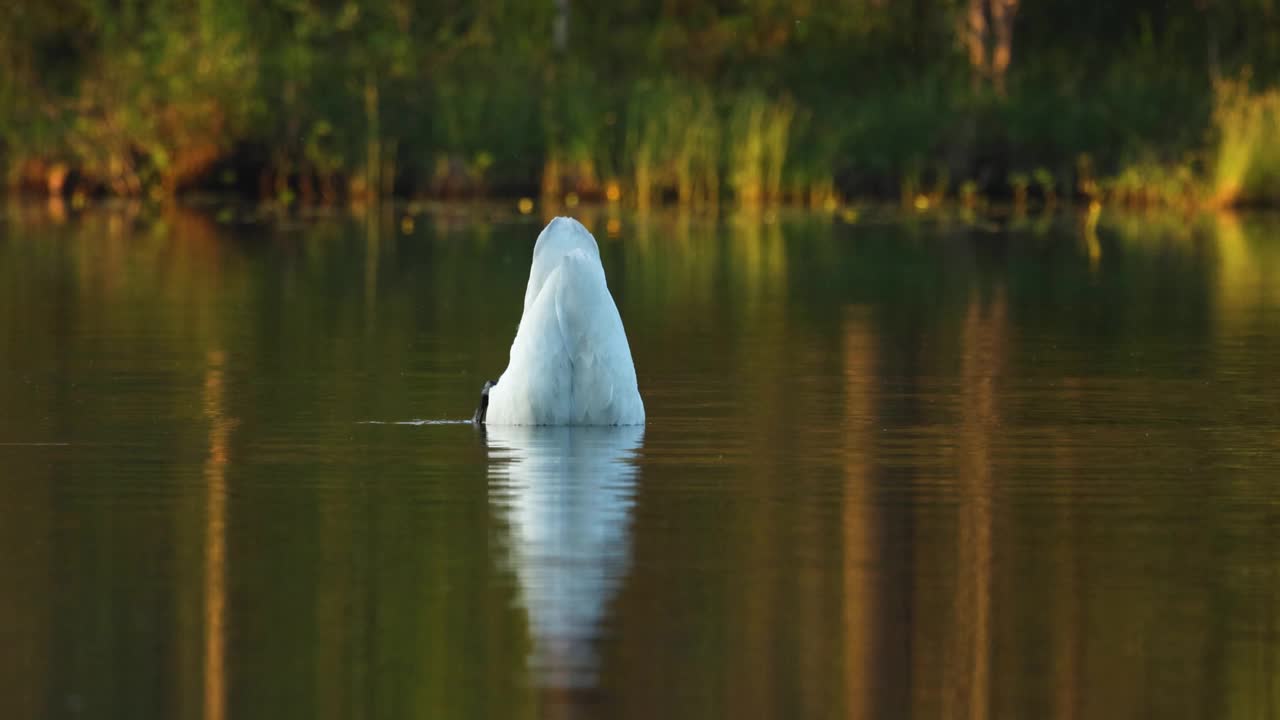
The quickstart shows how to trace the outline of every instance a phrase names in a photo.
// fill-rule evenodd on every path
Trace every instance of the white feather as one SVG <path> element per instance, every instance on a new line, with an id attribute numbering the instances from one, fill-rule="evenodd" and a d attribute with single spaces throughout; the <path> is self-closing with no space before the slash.
<path id="1" fill-rule="evenodd" d="M 620 315 L 608 289 L 596 241 L 581 223 L 569 218 L 556 218 L 542 231 L 535 246 L 522 317 L 511 349 L 508 367 L 490 391 L 486 422 L 490 424 L 531 425 L 633 425 L 645 423 L 644 407 L 638 390 L 634 365 Z"/>

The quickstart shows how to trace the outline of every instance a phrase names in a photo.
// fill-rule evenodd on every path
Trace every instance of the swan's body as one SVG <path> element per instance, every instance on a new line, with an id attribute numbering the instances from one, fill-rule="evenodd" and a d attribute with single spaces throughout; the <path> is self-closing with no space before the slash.
<path id="1" fill-rule="evenodd" d="M 510 353 L 509 365 L 495 385 L 487 385 L 475 420 L 497 425 L 643 425 L 646 416 L 638 390 L 634 365 L 621 319 L 607 286 L 597 243 L 590 233 L 575 219 L 556 218 L 541 232 L 535 246 L 522 317 Z"/>

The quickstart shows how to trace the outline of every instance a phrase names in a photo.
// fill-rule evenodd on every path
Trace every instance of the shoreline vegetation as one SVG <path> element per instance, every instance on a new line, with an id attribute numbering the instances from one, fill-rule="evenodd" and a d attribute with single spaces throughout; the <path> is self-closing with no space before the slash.
<path id="1" fill-rule="evenodd" d="M 0 12 L 0 165 L 8 194 L 54 197 L 77 207 L 108 196 L 159 202 L 216 194 L 284 207 L 368 203 L 384 197 L 410 201 L 508 199 L 526 213 L 538 208 L 612 203 L 636 211 L 668 206 L 713 212 L 793 206 L 847 213 L 868 202 L 925 210 L 947 204 L 975 214 L 1074 205 L 1211 209 L 1280 206 L 1280 2 L 1138 2 L 1090 8 L 1065 0 L 929 0 L 913 3 L 848 0 L 827 5 L 749 0 L 730 10 L 683 2 L 594 6 L 585 3 L 267 0 L 214 2 L 60 0 L 49 4 L 18 3 Z"/>

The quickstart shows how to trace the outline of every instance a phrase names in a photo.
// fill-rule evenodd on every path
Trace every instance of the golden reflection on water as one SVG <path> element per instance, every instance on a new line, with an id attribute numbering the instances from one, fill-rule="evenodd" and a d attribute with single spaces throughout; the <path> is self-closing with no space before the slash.
<path id="1" fill-rule="evenodd" d="M 867 308 L 852 308 L 845 311 L 843 333 L 844 381 L 843 464 L 845 473 L 843 503 L 843 609 L 845 666 L 844 670 L 846 711 L 849 718 L 875 718 L 874 692 L 878 666 L 876 638 L 877 619 L 883 614 L 877 591 L 877 517 L 874 500 L 874 441 L 876 425 L 876 338 Z"/>
<path id="2" fill-rule="evenodd" d="M 992 642 L 991 615 L 993 534 L 992 494 L 994 489 L 991 462 L 993 441 L 1000 428 L 999 399 L 1008 334 L 1005 289 L 998 285 L 989 301 L 972 292 L 962 330 L 959 447 L 959 498 L 955 592 L 949 653 L 955 661 L 947 663 L 949 679 L 944 690 L 944 712 L 947 717 L 984 718 L 990 716 L 991 650 Z"/>
<path id="3" fill-rule="evenodd" d="M 1097 231 L 1101 210 L 1100 204 L 1095 201 L 1090 203 L 1082 229 L 1090 270 L 1096 273 L 1099 267 L 1102 256 L 1102 250 Z"/>
<path id="4" fill-rule="evenodd" d="M 745 299 L 741 310 L 752 316 L 758 315 L 760 306 L 766 304 L 776 308 L 787 290 L 787 266 L 786 249 L 780 224 L 760 222 L 760 218 L 747 214 L 736 214 L 730 221 L 731 234 L 727 244 L 730 258 L 734 265 L 733 278 L 744 285 Z"/>
<path id="5" fill-rule="evenodd" d="M 204 720 L 223 720 L 226 716 L 225 646 L 226 606 L 226 516 L 227 510 L 226 473 L 229 460 L 229 440 L 235 421 L 224 414 L 224 375 L 225 353 L 217 349 L 208 353 L 205 373 L 203 403 L 205 417 L 210 422 L 208 455 L 204 469 L 206 496 L 204 597 L 205 607 L 204 630 Z"/>
<path id="6" fill-rule="evenodd" d="M 1225 216 L 1172 243 L 1104 228 L 1106 259 L 1071 234 L 1065 267 L 1045 269 L 1014 249 L 968 265 L 861 234 L 814 246 L 786 224 L 709 226 L 677 216 L 625 222 L 613 248 L 619 291 L 655 413 L 638 468 L 627 449 L 596 452 L 491 437 L 487 445 L 437 428 L 356 426 L 354 419 L 419 417 L 473 399 L 470 346 L 493 330 L 456 311 L 473 283 L 528 237 L 498 227 L 435 243 L 429 263 L 372 225 L 353 224 L 350 243 L 315 238 L 281 271 L 276 247 L 237 249 L 205 221 L 176 214 L 164 230 L 132 234 L 132 221 L 113 220 L 106 238 L 83 228 L 66 259 L 6 249 L 3 348 L 26 362 L 19 379 L 0 378 L 0 395 L 11 409 L 33 405 L 65 427 L 119 444 L 112 456 L 93 445 L 58 474 L 56 455 L 12 455 L 26 483 L 0 481 L 0 578 L 32 595 L 4 594 L 2 677 L 17 715 L 53 714 L 66 697 L 119 683 L 83 646 L 114 656 L 174 634 L 181 677 L 127 690 L 181 695 L 173 705 L 212 720 L 236 715 L 238 691 L 248 687 L 329 718 L 362 716 L 371 700 L 437 715 L 461 707 L 485 715 L 485 697 L 531 682 L 547 716 L 570 714 L 582 697 L 635 718 L 662 715 L 662 690 L 685 691 L 692 716 L 762 717 L 798 709 L 795 715 L 991 717 L 1030 707 L 1059 718 L 1187 707 L 1261 716 L 1279 705 L 1273 484 L 1265 471 L 1278 445 L 1271 384 L 1280 262 L 1266 224 Z M 234 552 L 275 509 L 247 491 L 228 507 L 228 478 L 267 481 L 285 472 L 289 489 L 272 495 L 302 516 L 282 519 L 294 541 L 247 558 Z M 300 615 L 296 665 L 240 636 L 262 609 Z M 181 526 L 173 580 L 116 558 L 168 538 L 148 525 Z M 1107 337 L 1053 302 L 1089 303 L 1085 293 L 1110 293 L 1123 324 Z M 1174 284 L 1204 326 L 1162 324 L 1159 288 Z M 928 267 L 917 291 L 875 278 L 912 263 Z M 1204 364 L 1192 374 L 1128 350 L 1170 350 Z M 202 480 L 168 487 L 134 455 Z M 378 346 L 386 352 L 317 354 L 274 336 L 280 326 L 305 348 Z M 101 603 L 46 603 L 68 588 L 109 594 Z M 1201 409 L 1167 395 L 1214 380 Z M 135 439 L 170 422 L 191 424 L 173 442 Z M 288 307 L 273 305 L 281 272 L 295 273 Z M 40 286 L 66 262 L 68 295 Z M 1047 276 L 1063 294 L 1047 300 L 1027 288 Z M 268 441 L 250 445 L 232 414 L 262 430 Z M 450 350 L 404 350 L 424 334 Z M 321 445 L 344 449 L 320 462 L 306 456 Z M 1167 470 L 1170 484 L 1125 473 Z M 276 579 L 273 569 L 296 564 L 307 572 Z M 172 388 L 176 409 L 148 402 Z M 491 569 L 485 539 L 503 537 Z M 28 543 L 59 528 L 60 543 Z M 46 290 L 62 309 L 41 311 Z M 331 314 L 348 321 L 306 329 Z M 406 402 L 403 388 L 427 388 Z"/>
<path id="7" fill-rule="evenodd" d="M 1220 213 L 1214 216 L 1214 234 L 1216 241 L 1218 303 L 1224 329 L 1227 334 L 1239 333 L 1249 317 L 1249 310 L 1257 308 L 1272 308 L 1280 306 L 1280 250 L 1264 226 L 1250 231 L 1246 229 L 1246 221 L 1233 213 Z"/>
<path id="8" fill-rule="evenodd" d="M 1075 546 L 1079 542 L 1078 517 L 1074 502 L 1057 503 L 1054 515 L 1055 531 L 1061 541 L 1054 544 L 1050 565 L 1061 570 L 1053 574 L 1054 591 L 1048 612 L 1051 618 L 1049 649 L 1051 664 L 1053 718 L 1065 719 L 1079 717 L 1083 654 L 1081 645 L 1083 640 L 1080 554 Z M 1055 466 L 1069 479 L 1076 474 L 1078 464 L 1075 448 L 1068 434 L 1058 428 L 1048 432 Z M 1067 407 L 1081 407 L 1080 378 L 1063 378 L 1061 395 Z"/>
<path id="9" fill-rule="evenodd" d="M 376 322 L 376 311 L 378 272 L 381 253 L 381 224 L 382 214 L 378 212 L 369 212 L 366 217 L 363 290 L 365 326 L 366 332 L 372 333 Z"/>

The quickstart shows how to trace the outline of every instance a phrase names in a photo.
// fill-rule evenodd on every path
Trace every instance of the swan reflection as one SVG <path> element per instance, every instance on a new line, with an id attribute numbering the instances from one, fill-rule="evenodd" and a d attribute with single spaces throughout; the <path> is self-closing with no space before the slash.
<path id="1" fill-rule="evenodd" d="M 629 526 L 637 470 L 632 459 L 643 438 L 643 426 L 615 427 L 560 427 L 488 426 L 485 431 L 490 461 L 490 499 L 509 525 L 509 558 L 519 585 L 521 600 L 528 613 L 533 646 L 529 664 L 536 682 L 543 686 L 571 687 L 594 684 L 597 661 L 593 647 L 605 610 L 627 569 L 630 550 Z"/>

